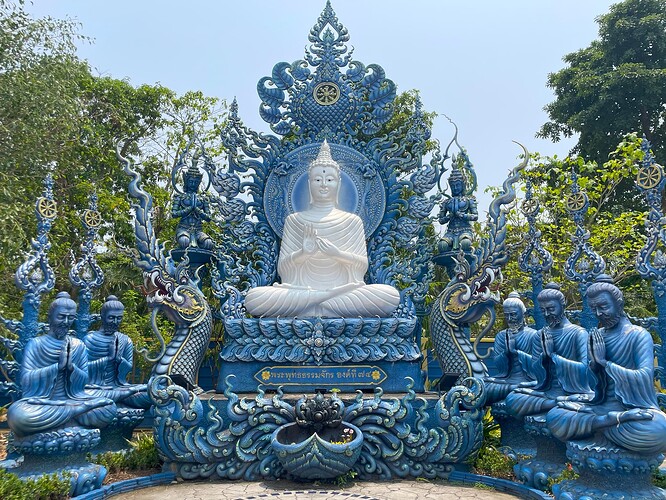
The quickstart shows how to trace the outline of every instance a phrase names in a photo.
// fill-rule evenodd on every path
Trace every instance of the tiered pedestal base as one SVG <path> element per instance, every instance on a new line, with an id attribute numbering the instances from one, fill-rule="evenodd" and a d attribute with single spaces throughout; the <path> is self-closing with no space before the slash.
<path id="1" fill-rule="evenodd" d="M 567 480 L 553 486 L 553 491 L 557 500 L 592 500 L 596 499 L 613 500 L 631 500 L 666 499 L 666 490 L 652 486 L 652 475 L 659 467 L 664 457 L 663 455 L 640 455 L 617 447 L 603 438 L 593 440 L 572 441 L 567 443 L 567 455 L 575 469 L 579 472 L 579 479 Z"/>
<path id="2" fill-rule="evenodd" d="M 532 436 L 536 445 L 536 455 L 532 458 L 521 461 L 514 466 L 514 473 L 519 480 L 529 486 L 543 491 L 547 490 L 549 479 L 558 476 L 563 472 L 567 458 L 565 445 L 553 437 L 546 424 L 545 415 L 525 416 L 524 430 Z"/>
<path id="3" fill-rule="evenodd" d="M 525 432 L 522 420 L 512 416 L 508 413 L 504 400 L 491 405 L 491 414 L 500 427 L 501 433 L 501 449 L 503 453 L 515 460 L 519 460 L 523 456 L 532 456 L 536 454 L 536 444 L 534 438 L 529 434 Z"/>
<path id="4" fill-rule="evenodd" d="M 87 453 L 100 443 L 100 431 L 96 429 L 87 429 L 76 427 L 69 427 L 60 430 L 37 434 L 23 438 L 10 437 L 10 443 L 16 450 L 24 456 L 22 463 L 17 467 L 11 469 L 11 472 L 16 474 L 23 479 L 35 479 L 46 474 L 56 474 L 61 477 L 69 474 L 70 486 L 70 496 L 77 496 L 99 488 L 108 471 L 102 466 L 90 463 L 86 458 Z"/>

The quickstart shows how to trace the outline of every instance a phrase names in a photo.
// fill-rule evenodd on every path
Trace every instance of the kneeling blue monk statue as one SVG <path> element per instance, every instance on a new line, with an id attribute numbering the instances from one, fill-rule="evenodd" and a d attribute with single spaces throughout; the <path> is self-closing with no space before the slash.
<path id="1" fill-rule="evenodd" d="M 19 437 L 63 428 L 69 426 L 80 426 L 94 428 L 103 428 L 113 421 L 116 415 L 116 406 L 112 400 L 87 394 L 84 389 L 88 381 L 88 364 L 86 347 L 81 341 L 69 335 L 69 331 L 76 317 L 77 306 L 67 292 L 60 292 L 50 306 L 48 313 L 49 330 L 47 334 L 31 339 L 25 347 L 20 372 L 20 379 L 23 392 L 23 398 L 10 406 L 7 418 L 10 429 Z"/>
<path id="2" fill-rule="evenodd" d="M 587 295 L 590 306 L 598 318 L 601 328 L 593 330 L 589 337 L 589 368 L 592 374 L 594 396 L 592 400 L 562 401 L 546 415 L 547 424 L 553 435 L 564 442 L 587 438 L 600 434 L 615 445 L 639 454 L 651 454 L 666 451 L 666 416 L 658 407 L 654 385 L 654 358 L 652 337 L 644 328 L 631 324 L 624 311 L 624 300 L 622 292 L 613 283 L 609 276 L 604 275 L 588 288 Z"/>
<path id="3" fill-rule="evenodd" d="M 124 315 L 124 305 L 112 294 L 106 300 L 101 309 L 102 326 L 99 330 L 88 333 L 84 339 L 88 352 L 89 384 L 86 388 L 87 392 L 92 395 L 111 399 L 115 402 L 129 407 L 146 409 L 150 407 L 150 400 L 147 394 L 146 384 L 131 384 L 126 380 L 133 367 L 133 343 L 128 336 L 119 331 L 119 327 Z"/>

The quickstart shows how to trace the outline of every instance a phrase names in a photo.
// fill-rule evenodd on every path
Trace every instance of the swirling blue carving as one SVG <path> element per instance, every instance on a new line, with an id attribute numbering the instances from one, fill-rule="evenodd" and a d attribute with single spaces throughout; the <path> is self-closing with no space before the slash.
<path id="1" fill-rule="evenodd" d="M 44 190 L 42 196 L 36 200 L 35 211 L 37 219 L 37 237 L 31 240 L 32 251 L 28 255 L 25 261 L 20 265 L 15 274 L 15 285 L 25 292 L 22 304 L 23 313 L 21 321 L 8 319 L 0 316 L 0 322 L 14 337 L 10 337 L 0 334 L 0 342 L 11 355 L 12 359 L 6 359 L 1 361 L 4 373 L 9 376 L 9 380 L 0 381 L 0 395 L 8 396 L 13 400 L 19 399 L 21 392 L 20 381 L 18 377 L 19 366 L 22 358 L 23 350 L 29 340 L 46 331 L 48 325 L 40 322 L 38 318 L 42 295 L 52 290 L 55 285 L 55 275 L 48 261 L 48 252 L 51 246 L 48 236 L 53 223 L 57 215 L 57 205 L 53 198 L 53 178 L 49 173 L 44 180 Z"/>
<path id="2" fill-rule="evenodd" d="M 666 344 L 666 220 L 663 216 L 662 203 L 663 190 L 666 185 L 666 177 L 662 166 L 656 162 L 650 148 L 650 142 L 644 137 L 641 143 L 643 158 L 638 174 L 636 184 L 638 188 L 644 195 L 649 207 L 649 212 L 645 222 L 646 236 L 646 241 L 636 257 L 636 270 L 643 279 L 650 280 L 658 312 L 658 331 L 662 346 Z M 658 367 L 657 374 L 663 387 L 666 383 L 666 350 L 661 346 L 658 350 Z"/>
<path id="3" fill-rule="evenodd" d="M 155 363 L 152 373 L 158 375 L 170 375 L 186 386 L 200 390 L 197 385 L 199 369 L 208 346 L 212 332 L 212 312 L 205 297 L 199 288 L 195 277 L 190 275 L 187 251 L 180 263 L 176 265 L 173 259 L 165 254 L 164 246 L 156 238 L 151 221 L 152 197 L 140 187 L 141 175 L 132 169 L 130 161 L 120 155 L 120 143 L 116 151 L 119 161 L 123 164 L 125 173 L 132 178 L 128 190 L 130 195 L 136 200 L 133 206 L 135 214 L 134 227 L 136 246 L 138 253 L 134 263 L 143 271 L 144 282 L 148 305 L 153 308 L 152 327 L 161 345 L 160 352 L 154 357 L 150 357 L 144 350 L 144 356 Z M 166 347 L 155 322 L 155 315 L 160 311 L 176 326 L 171 340 Z"/>
<path id="4" fill-rule="evenodd" d="M 72 284 L 79 289 L 78 300 L 77 319 L 75 325 L 76 336 L 81 339 L 87 334 L 93 319 L 90 312 L 90 304 L 93 292 L 103 284 L 104 274 L 96 259 L 96 241 L 101 222 L 101 217 L 97 209 L 98 196 L 94 193 L 90 196 L 89 207 L 83 213 L 81 219 L 87 236 L 81 246 L 82 255 L 74 264 L 70 270 L 69 277 Z"/>
<path id="5" fill-rule="evenodd" d="M 592 247 L 589 242 L 590 233 L 584 226 L 584 221 L 589 205 L 588 197 L 580 188 L 576 172 L 572 170 L 571 176 L 572 182 L 571 191 L 567 199 L 566 206 L 576 225 L 575 233 L 571 236 L 573 247 L 572 252 L 565 262 L 564 271 L 566 277 L 579 284 L 580 295 L 582 299 L 582 309 L 580 319 L 580 323 L 584 328 L 589 329 L 596 327 L 598 323 L 587 302 L 586 291 L 598 276 L 604 272 L 606 265 L 602 257 Z"/>
<path id="6" fill-rule="evenodd" d="M 285 400 L 280 390 L 272 397 L 267 397 L 261 388 L 253 400 L 241 399 L 231 390 L 232 376 L 227 378 L 226 400 L 204 402 L 196 395 L 172 384 L 167 377 L 154 377 L 149 384 L 149 391 L 155 406 L 154 432 L 160 453 L 181 478 L 190 479 L 215 476 L 222 478 L 252 480 L 284 477 L 286 473 L 271 444 L 271 438 L 278 428 L 297 421 L 295 407 Z M 471 379 L 466 386 L 457 386 L 439 399 L 433 408 L 413 392 L 409 382 L 407 394 L 401 399 L 384 397 L 382 389 L 376 389 L 373 397 L 365 399 L 361 392 L 343 409 L 342 420 L 354 426 L 364 436 L 360 455 L 353 468 L 361 479 L 377 478 L 382 479 L 413 477 L 444 478 L 452 471 L 452 464 L 462 461 L 480 446 L 482 439 L 483 385 L 479 380 Z"/>
<path id="7" fill-rule="evenodd" d="M 516 199 L 514 186 L 528 162 L 529 154 L 524 147 L 525 159 L 511 171 L 503 184 L 503 190 L 491 203 L 485 232 L 487 236 L 481 239 L 472 254 L 466 254 L 461 250 L 454 259 L 455 263 L 452 279 L 434 302 L 430 316 L 430 335 L 436 355 L 444 373 L 459 373 L 461 377 L 472 376 L 484 377 L 488 372 L 476 349 L 477 344 L 485 333 L 493 326 L 495 317 L 494 306 L 499 303 L 498 293 L 492 291 L 492 286 L 501 276 L 501 269 L 508 259 L 508 252 L 506 246 L 506 214 L 502 207 Z M 477 321 L 487 312 L 490 316 L 488 325 L 472 345 L 466 327 L 471 323 Z"/>
<path id="8" fill-rule="evenodd" d="M 533 196 L 531 180 L 526 180 L 526 190 L 525 199 L 521 207 L 521 210 L 525 216 L 528 222 L 528 232 L 526 238 L 526 244 L 519 257 L 519 268 L 530 275 L 532 287 L 531 292 L 531 298 L 533 306 L 533 315 L 536 329 L 542 328 L 545 324 L 544 318 L 537 304 L 537 296 L 543 288 L 544 279 L 544 275 L 549 272 L 553 264 L 553 259 L 551 254 L 543 245 L 541 239 L 541 231 L 536 228 L 536 220 L 540 210 L 540 206 L 538 200 Z"/>
<path id="9" fill-rule="evenodd" d="M 412 361 L 420 359 L 421 355 L 413 340 L 413 332 L 416 325 L 416 317 L 411 318 L 321 319 L 314 320 L 296 319 L 230 319 L 225 322 L 225 343 L 221 355 L 222 361 L 265 361 L 315 364 L 372 361 Z"/>

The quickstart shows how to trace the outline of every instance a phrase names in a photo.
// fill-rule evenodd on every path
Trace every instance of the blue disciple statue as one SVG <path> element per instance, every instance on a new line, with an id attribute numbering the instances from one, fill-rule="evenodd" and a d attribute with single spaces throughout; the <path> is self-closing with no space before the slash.
<path id="1" fill-rule="evenodd" d="M 106 300 L 101 309 L 101 328 L 97 331 L 89 332 L 84 339 L 88 352 L 89 383 L 86 387 L 86 391 L 90 394 L 111 399 L 118 404 L 134 408 L 141 408 L 146 409 L 150 407 L 150 401 L 145 384 L 131 384 L 126 380 L 133 367 L 133 344 L 130 338 L 118 330 L 124 315 L 124 305 L 115 296 L 111 295 Z"/>
<path id="2" fill-rule="evenodd" d="M 448 180 L 452 196 L 441 205 L 439 221 L 442 225 L 447 224 L 447 229 L 439 245 L 439 253 L 461 250 L 468 253 L 472 248 L 473 234 L 472 223 L 478 220 L 478 211 L 476 197 L 464 195 L 466 190 L 465 178 L 460 168 L 453 168 Z"/>
<path id="3" fill-rule="evenodd" d="M 607 275 L 602 275 L 587 290 L 588 303 L 599 321 L 600 328 L 592 331 L 589 336 L 589 366 L 594 394 L 590 401 L 580 400 L 561 401 L 548 413 L 546 420 L 549 428 L 554 436 L 563 441 L 583 439 L 599 434 L 615 445 L 639 454 L 653 454 L 666 451 L 666 416 L 658 407 L 654 385 L 654 354 L 652 337 L 646 329 L 630 323 L 624 311 L 624 299 L 622 293 Z"/>
<path id="4" fill-rule="evenodd" d="M 558 401 L 571 398 L 578 399 L 580 395 L 591 395 L 588 379 L 587 332 L 582 327 L 572 324 L 565 316 L 566 301 L 557 284 L 550 283 L 537 296 L 538 303 L 547 325 L 540 330 L 535 338 L 535 362 L 533 366 L 533 372 L 537 383 L 531 388 L 519 387 L 506 397 L 507 410 L 513 415 L 519 417 L 542 414 L 555 407 Z"/>
<path id="5" fill-rule="evenodd" d="M 180 218 L 176 231 L 176 238 L 180 248 L 197 247 L 206 250 L 211 250 L 214 245 L 212 239 L 202 229 L 203 222 L 211 220 L 210 209 L 210 202 L 207 195 L 198 193 L 203 175 L 197 164 L 198 158 L 193 158 L 191 165 L 183 173 L 183 184 L 184 192 L 177 192 L 174 197 L 173 203 L 172 216 Z"/>
<path id="6" fill-rule="evenodd" d="M 104 397 L 95 397 L 85 392 L 85 387 L 88 381 L 88 367 L 87 352 L 84 343 L 69 334 L 72 325 L 76 318 L 77 305 L 66 292 L 60 292 L 49 307 L 48 316 L 49 329 L 47 334 L 31 339 L 25 347 L 20 372 L 20 379 L 24 397 L 10 406 L 7 415 L 8 425 L 15 435 L 19 437 L 59 429 L 70 426 L 80 426 L 94 428 L 104 428 L 116 418 L 116 406 L 112 400 Z"/>
<path id="7" fill-rule="evenodd" d="M 508 328 L 496 333 L 493 349 L 493 359 L 497 374 L 484 379 L 487 397 L 486 401 L 488 405 L 505 399 L 510 392 L 519 387 L 528 387 L 536 385 L 533 372 L 534 358 L 534 347 L 537 340 L 537 332 L 525 324 L 524 316 L 526 309 L 517 292 L 512 292 L 503 303 L 503 313 Z"/>

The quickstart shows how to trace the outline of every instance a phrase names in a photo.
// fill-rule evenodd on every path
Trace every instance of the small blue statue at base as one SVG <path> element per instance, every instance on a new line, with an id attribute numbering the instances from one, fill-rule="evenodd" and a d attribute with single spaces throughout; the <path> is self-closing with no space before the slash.
<path id="1" fill-rule="evenodd" d="M 624 312 L 624 297 L 608 275 L 602 275 L 587 290 L 588 303 L 598 319 L 601 328 L 593 330 L 589 336 L 589 368 L 592 374 L 594 397 L 559 402 L 546 416 L 547 425 L 555 437 L 563 441 L 575 441 L 567 443 L 568 453 L 581 471 L 581 478 L 574 482 L 568 482 L 558 488 L 560 498 L 571 499 L 580 497 L 572 492 L 588 489 L 587 498 L 592 488 L 599 469 L 623 474 L 625 486 L 619 491 L 605 492 L 603 498 L 666 498 L 666 492 L 650 486 L 650 470 L 659 466 L 666 450 L 666 414 L 659 410 L 654 385 L 654 356 L 652 336 L 644 328 L 631 324 Z"/>
<path id="2" fill-rule="evenodd" d="M 487 396 L 486 403 L 490 405 L 506 398 L 511 391 L 519 387 L 530 387 L 536 385 L 533 372 L 534 359 L 533 354 L 537 332 L 525 324 L 524 316 L 526 309 L 517 292 L 512 292 L 503 303 L 503 312 L 508 327 L 496 334 L 493 346 L 493 360 L 497 375 L 484 378 Z"/>
<path id="3" fill-rule="evenodd" d="M 505 399 L 511 391 L 519 387 L 531 387 L 537 384 L 533 371 L 535 344 L 538 340 L 537 332 L 525 324 L 524 316 L 526 309 L 517 292 L 511 292 L 502 305 L 507 328 L 497 333 L 493 346 L 493 359 L 496 375 L 484 378 L 485 387 L 487 395 L 486 404 L 491 406 L 492 415 L 501 428 L 501 445 L 504 452 L 515 458 L 518 453 L 522 455 L 534 455 L 535 442 L 531 437 L 522 430 L 523 420 L 515 418 L 509 414 L 506 406 Z"/>

